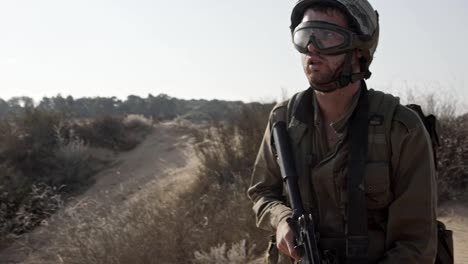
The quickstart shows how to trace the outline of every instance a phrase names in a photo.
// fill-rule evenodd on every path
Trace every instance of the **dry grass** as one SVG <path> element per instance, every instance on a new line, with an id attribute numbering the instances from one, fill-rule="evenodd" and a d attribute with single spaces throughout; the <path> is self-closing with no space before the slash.
<path id="1" fill-rule="evenodd" d="M 53 242 L 44 252 L 29 259 L 26 263 L 61 263 L 80 264 L 107 263 L 111 264 L 138 263 L 247 263 L 254 255 L 255 246 L 251 242 L 253 233 L 243 225 L 250 223 L 250 227 L 254 229 L 249 207 L 245 198 L 245 193 L 235 190 L 234 183 L 228 188 L 215 184 L 207 189 L 203 180 L 197 179 L 190 189 L 163 194 L 163 198 L 157 186 L 145 196 L 128 205 L 103 209 L 100 204 L 90 205 L 93 201 L 84 202 L 79 206 L 66 210 L 60 217 L 62 222 L 67 223 L 54 233 Z"/>
<path id="2" fill-rule="evenodd" d="M 253 255 L 252 254 L 247 247 L 246 239 L 232 245 L 230 249 L 227 248 L 225 243 L 222 244 L 215 247 L 210 248 L 209 252 L 203 252 L 195 251 L 195 256 L 194 263 L 199 264 L 244 264 L 250 262 L 249 255 Z"/>

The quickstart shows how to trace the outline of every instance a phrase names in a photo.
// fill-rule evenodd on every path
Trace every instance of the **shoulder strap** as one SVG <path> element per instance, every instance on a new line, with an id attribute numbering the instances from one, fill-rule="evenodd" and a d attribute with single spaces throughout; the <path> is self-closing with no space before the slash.
<path id="1" fill-rule="evenodd" d="M 288 100 L 281 103 L 275 106 L 272 111 L 273 113 L 271 123 L 272 126 L 275 122 L 281 121 L 285 121 L 288 126 L 292 119 L 292 117 L 297 108 L 304 91 L 295 94 Z"/>
<path id="2" fill-rule="evenodd" d="M 350 141 L 350 157 L 348 165 L 349 171 L 346 182 L 348 197 L 348 203 L 346 207 L 346 213 L 347 217 L 346 226 L 346 259 L 348 264 L 364 264 L 368 262 L 368 250 L 369 244 L 367 218 L 367 207 L 365 191 L 363 187 L 363 181 L 367 156 L 368 126 L 368 113 L 369 109 L 368 94 L 367 88 L 363 86 L 357 106 L 350 120 L 350 127 L 349 131 Z"/>
<path id="3" fill-rule="evenodd" d="M 287 119 L 286 119 L 288 126 L 291 121 L 292 117 L 296 111 L 301 100 L 306 90 L 304 90 L 293 95 L 290 99 L 287 106 Z"/>
<path id="4" fill-rule="evenodd" d="M 358 264 L 368 262 L 368 249 L 369 245 L 368 230 L 367 206 L 365 192 L 363 185 L 366 164 L 368 160 L 376 159 L 380 161 L 389 160 L 390 156 L 390 144 L 389 140 L 392 117 L 399 102 L 397 98 L 380 92 L 370 91 L 364 86 L 361 92 L 357 107 L 350 120 L 350 147 L 349 174 L 347 177 L 347 190 L 348 196 L 346 234 L 346 255 L 347 263 Z M 373 144 L 378 144 L 384 145 L 377 151 Z"/>
<path id="5" fill-rule="evenodd" d="M 369 114 L 369 137 L 368 141 L 369 147 L 368 158 L 370 161 L 385 162 L 391 162 L 391 132 L 393 116 L 399 104 L 399 98 L 393 96 L 389 94 L 386 94 L 380 91 L 371 90 L 369 92 L 370 99 Z"/>
<path id="6" fill-rule="evenodd" d="M 276 105 L 273 109 L 270 121 L 270 126 L 273 126 L 277 121 L 282 121 L 286 122 L 288 129 L 293 116 L 293 115 L 297 108 L 304 92 L 304 91 L 295 94 L 288 100 Z M 277 154 L 273 136 L 270 139 L 270 144 L 273 152 L 276 157 Z"/>

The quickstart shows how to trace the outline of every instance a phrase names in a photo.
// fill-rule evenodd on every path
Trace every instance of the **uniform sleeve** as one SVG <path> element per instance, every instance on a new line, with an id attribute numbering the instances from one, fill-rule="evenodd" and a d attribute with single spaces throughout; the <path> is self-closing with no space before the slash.
<path id="1" fill-rule="evenodd" d="M 379 263 L 384 264 L 397 263 L 434 264 L 437 246 L 436 211 L 436 189 L 435 168 L 433 159 L 432 148 L 428 134 L 418 117 L 415 126 L 409 127 L 399 122 L 394 122 L 392 129 L 392 157 L 393 177 L 392 181 L 394 198 L 388 209 L 388 220 L 386 240 L 387 252 Z"/>
<path id="2" fill-rule="evenodd" d="M 270 142 L 271 142 L 271 122 L 269 122 L 264 135 L 255 163 L 251 180 L 251 184 L 248 190 L 248 196 L 254 203 L 253 207 L 256 217 L 256 223 L 259 228 L 273 232 L 281 221 L 291 215 L 292 211 L 290 208 L 285 205 L 283 194 L 283 184 L 279 167 L 274 156 Z"/>

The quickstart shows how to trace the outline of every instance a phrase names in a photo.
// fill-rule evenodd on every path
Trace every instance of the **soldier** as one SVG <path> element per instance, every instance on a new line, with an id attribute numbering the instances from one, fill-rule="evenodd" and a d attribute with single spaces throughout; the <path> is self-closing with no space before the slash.
<path id="1" fill-rule="evenodd" d="M 269 263 L 290 263 L 289 257 L 299 261 L 300 255 L 294 248 L 294 234 L 286 220 L 292 215 L 286 197 L 272 142 L 271 129 L 274 122 L 282 120 L 287 122 L 289 135 L 294 154 L 294 160 L 299 177 L 298 182 L 304 208 L 314 216 L 319 235 L 319 247 L 323 254 L 330 255 L 338 263 L 352 263 L 347 253 L 347 233 L 349 216 L 365 218 L 362 224 L 368 227 L 363 235 L 366 248 L 364 263 L 434 263 L 437 249 L 435 168 L 430 138 L 417 114 L 399 103 L 397 98 L 372 89 L 368 91 L 364 80 L 370 77 L 369 67 L 378 43 L 379 33 L 378 14 L 367 0 L 300 0 L 294 7 L 291 18 L 291 30 L 294 47 L 301 53 L 303 68 L 310 87 L 274 107 L 257 157 L 248 194 L 253 203 L 258 227 L 273 232 L 273 240 L 269 252 Z M 367 156 L 363 176 L 365 200 L 364 216 L 353 216 L 353 212 L 347 212 L 349 193 L 346 185 L 350 164 L 350 125 L 353 114 L 363 101 L 365 95 L 369 114 Z"/>

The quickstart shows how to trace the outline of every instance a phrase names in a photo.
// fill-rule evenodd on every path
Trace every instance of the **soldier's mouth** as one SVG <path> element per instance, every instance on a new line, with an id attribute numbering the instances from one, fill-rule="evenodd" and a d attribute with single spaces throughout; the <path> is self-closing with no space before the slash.
<path id="1" fill-rule="evenodd" d="M 323 63 L 323 62 L 320 58 L 315 56 L 312 56 L 308 58 L 308 65 L 319 65 Z"/>

